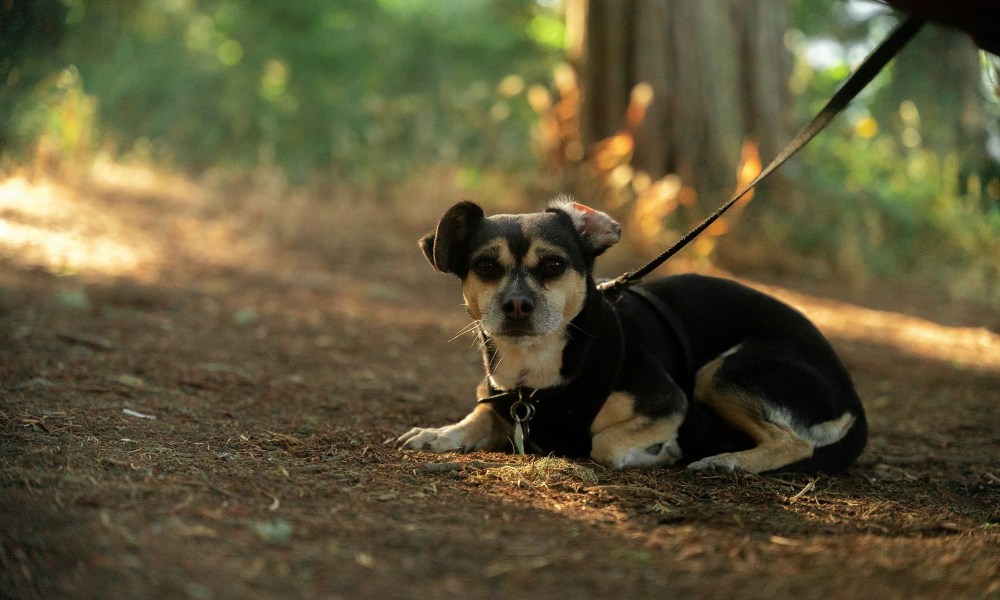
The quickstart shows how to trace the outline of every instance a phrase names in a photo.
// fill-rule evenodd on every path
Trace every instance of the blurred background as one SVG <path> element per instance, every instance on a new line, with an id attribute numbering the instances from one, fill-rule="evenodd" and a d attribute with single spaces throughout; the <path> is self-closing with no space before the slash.
<path id="1" fill-rule="evenodd" d="M 613 213 L 626 227 L 630 243 L 620 261 L 627 267 L 664 247 L 712 211 L 774 156 L 899 18 L 879 3 L 831 0 L 704 1 L 464 0 L 293 1 L 289 0 L 7 0 L 0 8 L 0 176 L 27 181 L 51 180 L 86 185 L 96 171 L 121 164 L 173 177 L 210 194 L 237 212 L 264 196 L 279 213 L 294 200 L 305 213 L 335 202 L 340 212 L 406 210 L 430 228 L 440 213 L 443 199 L 467 197 L 496 210 L 538 209 L 549 196 L 565 191 Z M 996 61 L 958 31 L 929 26 L 832 126 L 685 253 L 685 265 L 713 265 L 763 278 L 793 274 L 862 289 L 874 281 L 918 282 L 946 299 L 972 300 L 1000 307 L 1000 115 Z"/>

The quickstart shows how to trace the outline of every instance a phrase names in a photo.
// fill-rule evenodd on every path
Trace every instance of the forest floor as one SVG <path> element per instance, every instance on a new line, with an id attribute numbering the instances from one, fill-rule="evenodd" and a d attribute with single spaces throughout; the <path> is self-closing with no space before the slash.
<path id="1" fill-rule="evenodd" d="M 588 461 L 494 454 L 441 455 L 397 452 L 390 441 L 413 425 L 446 425 L 467 413 L 481 368 L 470 338 L 454 336 L 467 324 L 455 279 L 433 273 L 415 247 L 415 237 L 431 228 L 456 192 L 421 189 L 405 191 L 420 201 L 335 199 L 322 206 L 294 194 L 271 194 L 257 185 L 244 196 L 219 197 L 184 179 L 106 164 L 74 184 L 10 177 L 0 181 L 0 598 L 639 598 L 1000 598 L 1000 319 L 977 306 L 950 302 L 929 288 L 868 285 L 863 289 L 785 278 L 755 284 L 798 306 L 825 330 L 853 373 L 869 414 L 871 441 L 857 464 L 840 476 L 692 475 L 680 469 L 608 471 Z M 611 276 L 632 259 L 612 257 L 603 270 Z"/>

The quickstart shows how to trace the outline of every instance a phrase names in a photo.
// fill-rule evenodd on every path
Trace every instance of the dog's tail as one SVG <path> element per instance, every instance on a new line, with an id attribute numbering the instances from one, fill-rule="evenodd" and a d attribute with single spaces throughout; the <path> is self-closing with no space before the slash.
<path id="1" fill-rule="evenodd" d="M 859 409 L 854 421 L 842 438 L 832 444 L 816 447 L 812 456 L 808 459 L 782 467 L 779 471 L 824 473 L 830 475 L 839 473 L 850 467 L 863 451 L 867 443 L 868 429 L 864 411 Z"/>

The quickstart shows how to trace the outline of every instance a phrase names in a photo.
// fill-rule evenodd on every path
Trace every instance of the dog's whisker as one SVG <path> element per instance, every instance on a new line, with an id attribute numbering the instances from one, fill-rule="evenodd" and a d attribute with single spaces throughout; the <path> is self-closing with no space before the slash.
<path id="1" fill-rule="evenodd" d="M 470 331 L 481 322 L 478 320 L 473 320 L 460 329 L 459 334 L 464 333 Z"/>
<path id="2" fill-rule="evenodd" d="M 569 321 L 563 321 L 563 322 L 567 329 L 572 328 L 587 336 L 591 338 L 596 338 L 597 336 L 583 329 L 577 325 Z"/>
<path id="3" fill-rule="evenodd" d="M 476 329 L 480 322 L 479 320 L 475 320 L 462 328 L 454 337 L 449 340 L 448 339 L 449 343 L 461 337 L 466 334 L 470 333 L 474 333 Z"/>
<path id="4" fill-rule="evenodd" d="M 470 345 L 470 349 L 474 348 L 477 352 L 481 351 L 485 348 L 487 341 L 482 338 L 476 338 Z"/>
<path id="5" fill-rule="evenodd" d="M 450 343 L 470 333 L 470 331 L 466 330 L 467 331 L 462 331 L 458 333 L 447 341 Z"/>
<path id="6" fill-rule="evenodd" d="M 486 346 L 489 340 L 485 337 L 481 336 L 478 339 L 479 343 L 476 349 L 478 351 L 482 351 Z"/>

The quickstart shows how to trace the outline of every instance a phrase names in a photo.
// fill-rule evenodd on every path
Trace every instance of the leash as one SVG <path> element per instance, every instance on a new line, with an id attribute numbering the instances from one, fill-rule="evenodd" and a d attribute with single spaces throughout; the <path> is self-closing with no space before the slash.
<path id="1" fill-rule="evenodd" d="M 609 295 L 614 295 L 638 282 L 687 245 L 732 207 L 739 200 L 780 166 L 799 151 L 831 122 L 912 38 L 922 27 L 924 20 L 915 16 L 909 16 L 895 27 L 889 34 L 864 60 L 809 123 L 758 175 L 715 212 L 662 253 L 637 270 L 625 273 L 618 277 L 599 284 L 598 289 Z"/>

